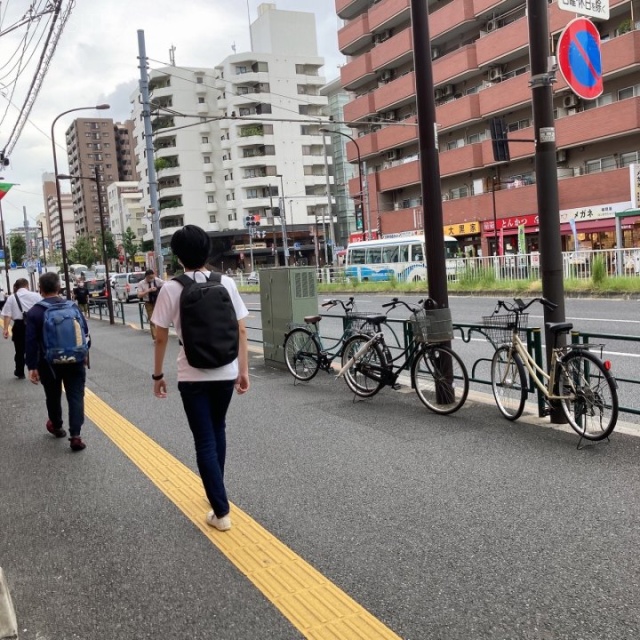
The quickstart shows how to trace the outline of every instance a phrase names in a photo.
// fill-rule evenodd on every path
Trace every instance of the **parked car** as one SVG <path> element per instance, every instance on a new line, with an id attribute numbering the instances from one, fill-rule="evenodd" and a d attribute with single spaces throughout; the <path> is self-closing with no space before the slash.
<path id="1" fill-rule="evenodd" d="M 93 299 L 106 297 L 107 293 L 106 280 L 104 277 L 95 277 L 94 273 L 92 278 L 85 278 L 85 284 L 89 292 L 89 296 L 90 300 Z"/>
<path id="2" fill-rule="evenodd" d="M 259 273 L 255 271 L 252 271 L 247 278 L 247 284 L 252 285 L 259 285 L 260 280 L 259 279 Z"/>
<path id="3" fill-rule="evenodd" d="M 112 293 L 114 300 L 125 302 L 129 302 L 138 299 L 137 294 L 137 289 L 138 285 L 144 278 L 144 272 L 130 272 L 114 274 L 111 279 Z"/>

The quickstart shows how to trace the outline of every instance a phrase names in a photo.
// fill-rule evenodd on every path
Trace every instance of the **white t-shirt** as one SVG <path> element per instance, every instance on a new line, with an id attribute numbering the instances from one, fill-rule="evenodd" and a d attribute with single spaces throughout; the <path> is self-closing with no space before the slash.
<path id="1" fill-rule="evenodd" d="M 19 296 L 22 309 L 25 313 L 29 311 L 33 305 L 40 301 L 42 298 L 39 293 L 33 292 L 25 288 L 20 288 L 16 293 L 9 296 L 3 308 L 1 314 L 4 317 L 9 317 L 13 320 L 23 320 L 23 315 L 15 299 L 16 296 Z"/>
<path id="2" fill-rule="evenodd" d="M 157 326 L 167 328 L 173 323 L 178 337 L 182 338 L 180 318 L 180 299 L 183 289 L 183 285 L 174 280 L 169 280 L 160 289 L 151 320 Z M 198 369 L 190 366 L 187 359 L 182 345 L 177 358 L 178 372 L 178 381 L 191 382 L 202 381 L 235 380 L 238 375 L 238 363 L 237 359 L 225 366 L 213 369 Z M 229 291 L 236 314 L 237 319 L 240 320 L 248 316 L 248 311 L 238 291 L 234 281 L 229 277 L 222 275 L 221 282 Z M 203 282 L 209 277 L 210 271 L 185 272 L 186 274 L 198 282 Z"/>

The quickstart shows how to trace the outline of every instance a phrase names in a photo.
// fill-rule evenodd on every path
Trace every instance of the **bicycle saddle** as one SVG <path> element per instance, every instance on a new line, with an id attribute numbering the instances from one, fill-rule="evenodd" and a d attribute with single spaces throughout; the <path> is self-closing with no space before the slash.
<path id="1" fill-rule="evenodd" d="M 573 328 L 573 324 L 569 322 L 564 322 L 562 323 L 546 323 L 545 326 L 551 333 L 560 333 L 569 332 Z"/>

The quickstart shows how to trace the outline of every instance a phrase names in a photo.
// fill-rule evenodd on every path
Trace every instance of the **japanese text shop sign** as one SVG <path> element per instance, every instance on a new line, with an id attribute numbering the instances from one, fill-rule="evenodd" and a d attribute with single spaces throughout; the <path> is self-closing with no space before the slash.
<path id="1" fill-rule="evenodd" d="M 558 0 L 558 5 L 559 9 L 580 15 L 594 17 L 594 18 L 609 19 L 609 0 Z"/>
<path id="2" fill-rule="evenodd" d="M 527 227 L 537 227 L 539 224 L 539 218 L 538 214 L 530 214 L 528 215 L 516 216 L 497 220 L 497 229 L 507 231 L 513 230 L 514 234 L 518 231 L 518 227 L 522 226 Z M 488 220 L 483 222 L 483 231 L 486 233 L 493 232 L 494 228 L 493 220 Z"/>
<path id="3" fill-rule="evenodd" d="M 468 222 L 464 223 L 454 224 L 444 226 L 443 229 L 444 235 L 453 236 L 475 235 L 480 233 L 480 224 L 477 222 Z"/>

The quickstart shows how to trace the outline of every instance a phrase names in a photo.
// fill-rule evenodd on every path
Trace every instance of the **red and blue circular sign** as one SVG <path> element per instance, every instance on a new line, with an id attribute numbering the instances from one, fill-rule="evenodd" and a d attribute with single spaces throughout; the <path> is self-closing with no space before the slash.
<path id="1" fill-rule="evenodd" d="M 591 21 L 586 18 L 576 18 L 567 25 L 561 34 L 558 42 L 557 53 L 559 67 L 565 80 L 572 90 L 581 98 L 591 100 L 600 96 L 603 91 L 602 62 L 599 32 Z"/>

